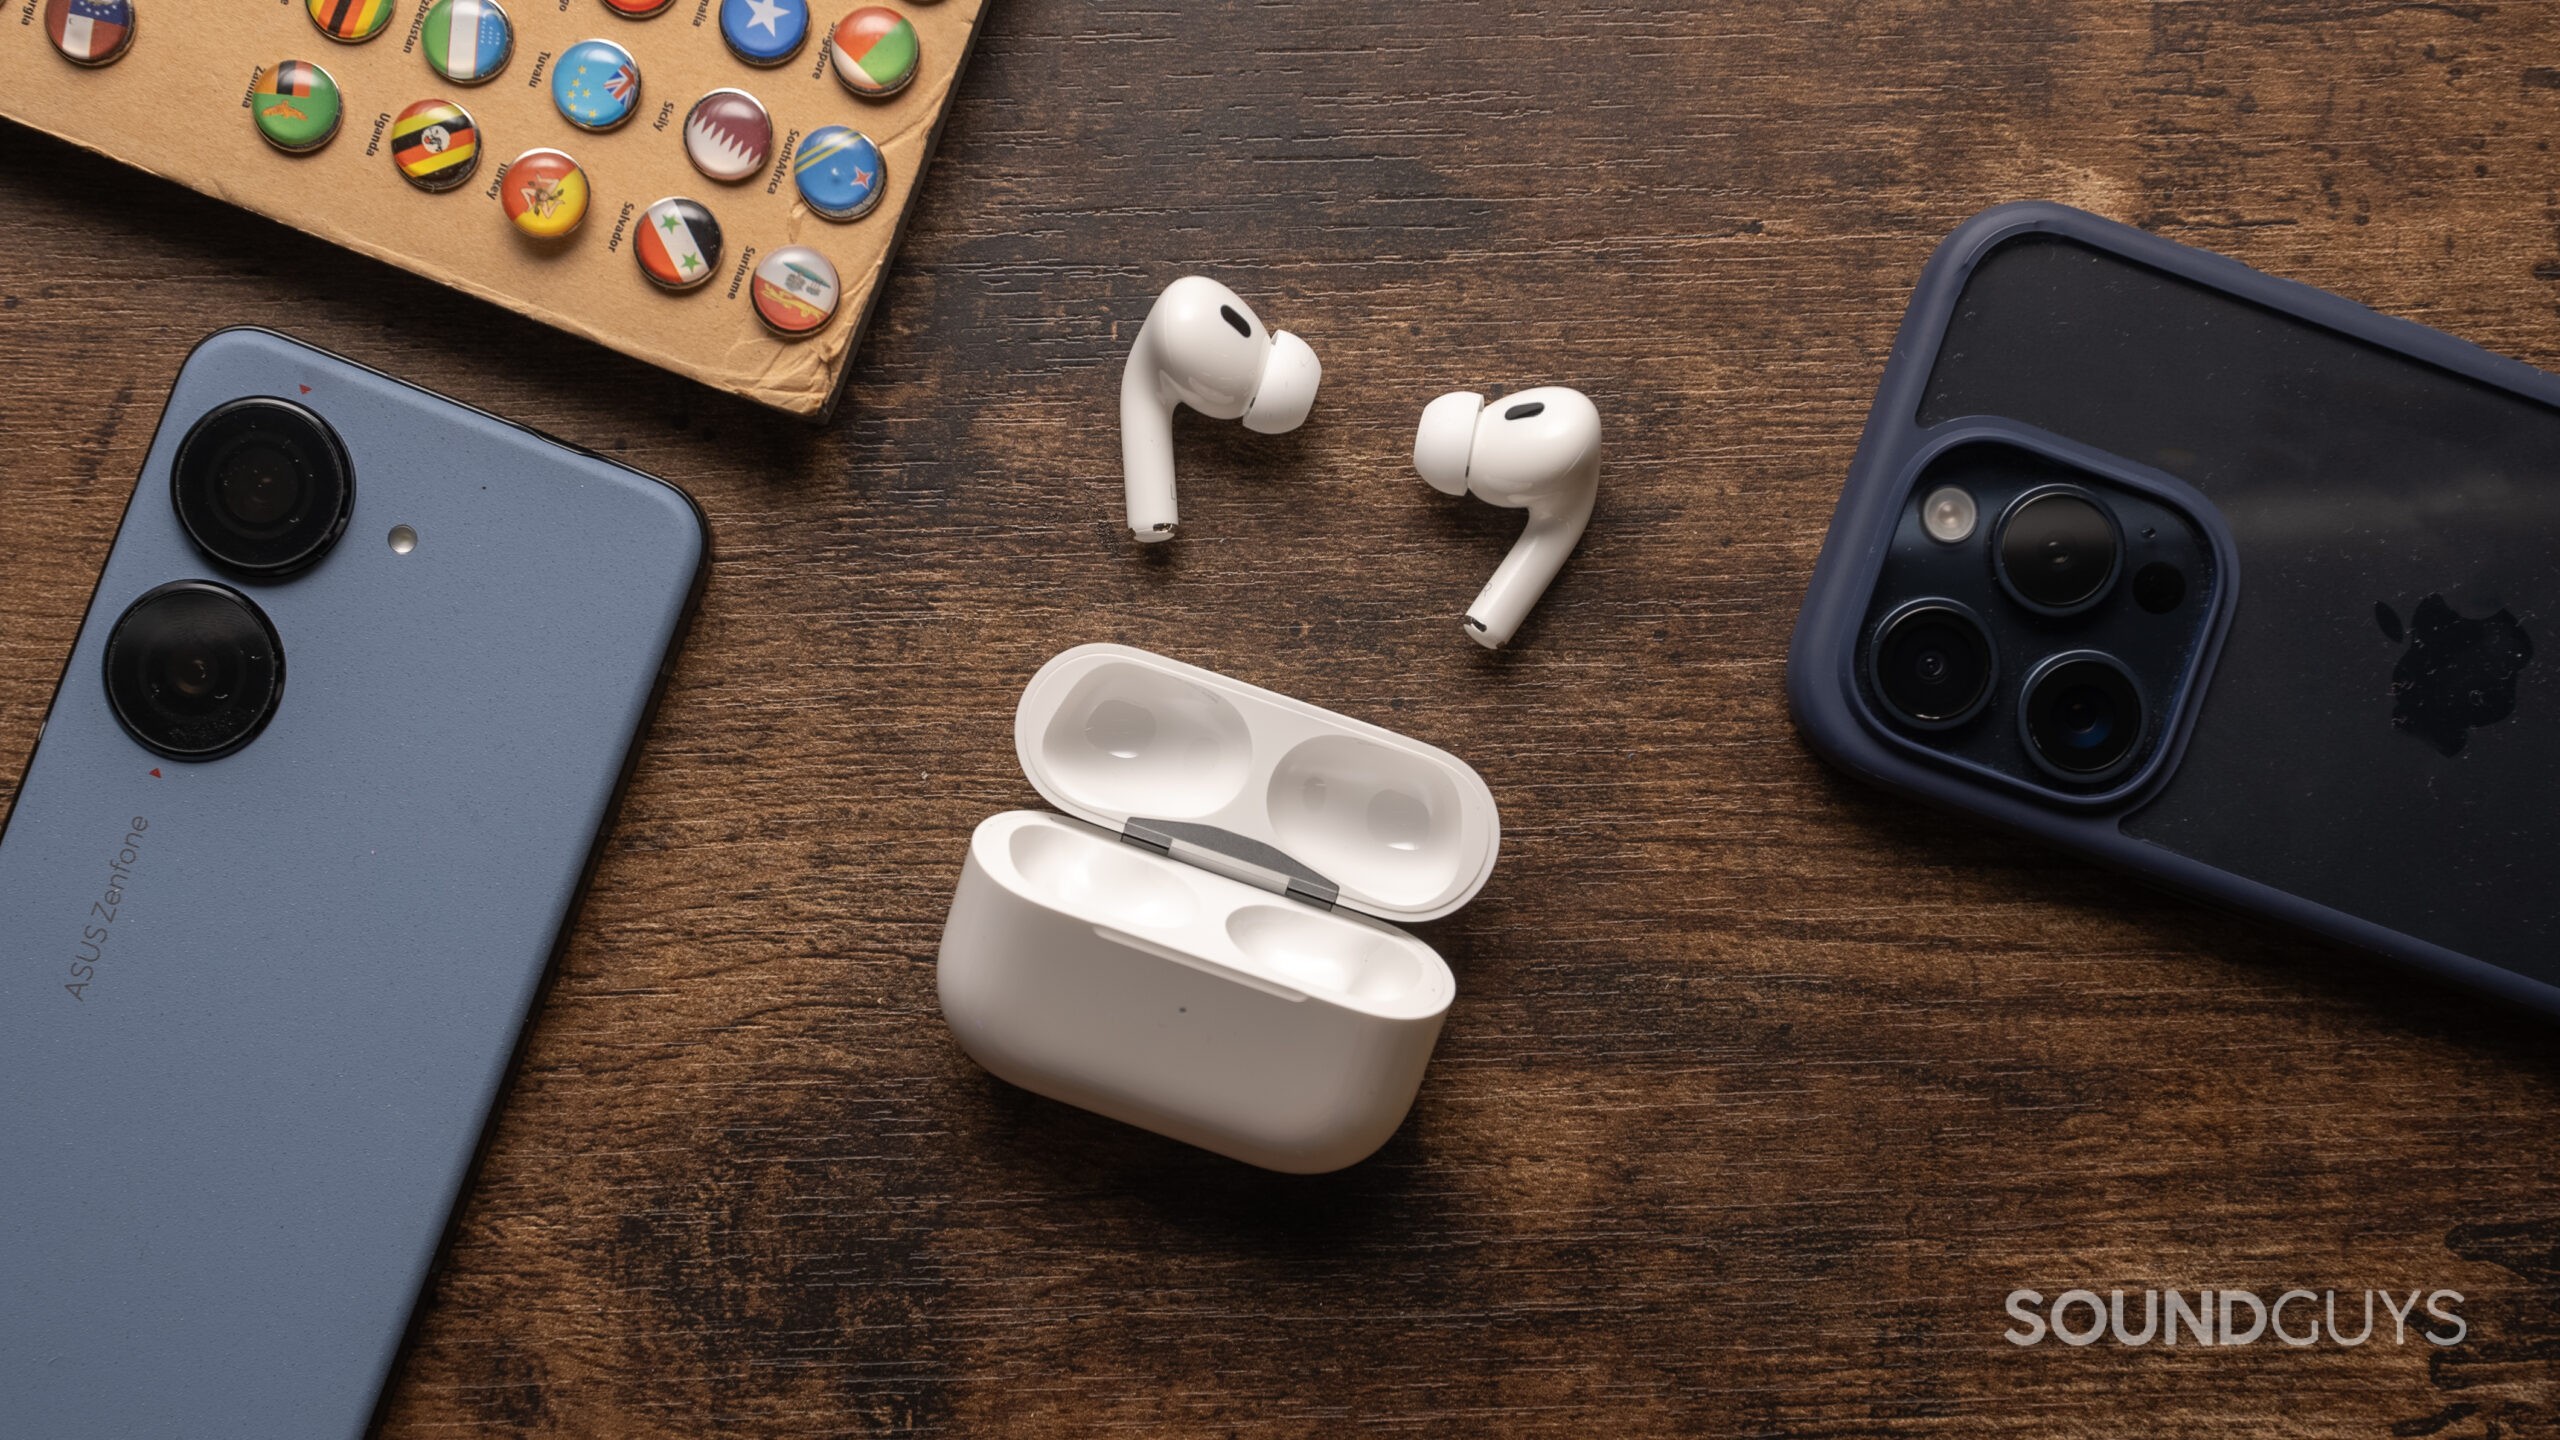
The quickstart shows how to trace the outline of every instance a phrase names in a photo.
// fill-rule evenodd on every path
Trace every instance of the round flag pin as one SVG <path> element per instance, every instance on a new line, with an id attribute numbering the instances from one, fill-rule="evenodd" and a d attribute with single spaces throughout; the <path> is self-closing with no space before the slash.
<path id="1" fill-rule="evenodd" d="M 395 7 L 394 0 L 306 0 L 308 14 L 315 25 L 330 38 L 347 43 L 360 43 L 371 39 L 382 32 L 391 19 Z"/>
<path id="2" fill-rule="evenodd" d="M 301 60 L 284 60 L 260 74 L 250 98 L 253 118 L 260 134 L 278 149 L 293 153 L 311 152 L 325 145 L 337 132 L 342 116 L 342 99 L 335 81 L 323 67 Z"/>
<path id="3" fill-rule="evenodd" d="M 561 114 L 573 124 L 592 131 L 610 131 L 629 120 L 638 103 L 641 83 L 639 69 L 629 51 L 611 41 L 592 39 L 570 45 L 553 64 L 551 85 L 554 101 Z"/>
<path id="4" fill-rule="evenodd" d="M 829 39 L 833 72 L 846 89 L 866 98 L 886 98 L 905 88 L 915 76 L 920 60 L 920 42 L 914 26 L 901 13 L 883 6 L 868 6 L 851 11 L 834 28 Z"/>
<path id="5" fill-rule="evenodd" d="M 759 173 L 771 154 L 773 133 L 770 117 L 762 103 L 742 90 L 723 88 L 706 93 L 690 110 L 683 131 L 683 143 L 689 159 L 702 174 L 716 180 L 733 183 Z"/>
<path id="6" fill-rule="evenodd" d="M 135 8 L 130 0 L 47 0 L 44 13 L 47 34 L 58 52 L 77 65 L 103 66 L 119 58 L 131 45 L 136 24 Z"/>
<path id="7" fill-rule="evenodd" d="M 793 160 L 794 179 L 803 200 L 821 217 L 836 221 L 852 221 L 870 213 L 880 202 L 885 192 L 885 165 L 879 148 L 868 136 L 845 126 L 826 126 L 812 132 L 800 143 Z"/>
<path id="8" fill-rule="evenodd" d="M 723 241 L 718 223 L 707 208 L 688 198 L 665 198 L 645 210 L 633 248 L 646 277 L 662 288 L 679 291 L 692 289 L 710 279 L 720 265 Z"/>
<path id="9" fill-rule="evenodd" d="M 486 82 L 503 70 L 511 57 L 514 40 L 511 22 L 497 0 L 436 0 L 423 17 L 421 38 L 427 61 L 438 74 L 457 84 L 472 85 Z"/>
<path id="10" fill-rule="evenodd" d="M 785 62 L 805 44 L 810 28 L 809 0 L 720 0 L 719 21 L 722 38 L 737 58 L 751 65 L 772 66 Z"/>
<path id="11" fill-rule="evenodd" d="M 607 8 L 627 18 L 642 19 L 654 16 L 669 8 L 674 0 L 603 0 Z"/>
<path id="12" fill-rule="evenodd" d="M 507 168 L 501 183 L 501 202 L 510 220 L 525 234 L 546 239 L 564 236 L 575 230 L 584 218 L 589 205 L 589 184 L 581 167 L 567 154 L 547 147 L 524 152 Z"/>
<path id="13" fill-rule="evenodd" d="M 841 295 L 837 271 L 824 255 L 808 247 L 790 246 L 774 250 L 757 268 L 751 294 L 755 314 L 768 329 L 785 339 L 802 339 L 824 328 L 835 315 Z"/>
<path id="14" fill-rule="evenodd" d="M 470 114 L 459 105 L 439 98 L 414 102 L 396 116 L 388 132 L 392 158 L 404 177 L 422 189 L 437 193 L 465 184 L 476 169 L 479 157 L 479 136 Z"/>

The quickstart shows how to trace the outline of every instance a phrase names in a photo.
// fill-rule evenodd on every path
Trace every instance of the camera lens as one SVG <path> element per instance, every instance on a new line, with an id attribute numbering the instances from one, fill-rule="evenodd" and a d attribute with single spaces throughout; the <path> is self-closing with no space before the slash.
<path id="1" fill-rule="evenodd" d="M 104 673 L 109 702 L 120 723 L 138 742 L 161 755 L 178 760 L 210 760 L 235 751 L 254 738 L 274 713 L 284 680 L 283 654 L 275 630 L 257 606 L 235 590 L 206 581 L 184 581 L 160 586 L 135 601 L 118 620 L 105 646 Z"/>
<path id="2" fill-rule="evenodd" d="M 1877 628 L 1870 654 L 1870 675 L 1875 690 L 1895 717 L 1920 729 L 1944 729 L 1975 716 L 1990 694 L 1996 666 L 1988 633 L 1972 612 L 1949 600 L 1921 600 L 1901 607 Z"/>
<path id="3" fill-rule="evenodd" d="M 2064 780 L 2084 783 L 2105 779 L 2123 767 L 2134 754 L 2145 730 L 2143 699 L 2132 677 L 2119 661 L 2097 652 L 2075 652 L 2046 660 L 2029 679 L 2022 703 L 2022 724 L 2032 756 L 2046 769 Z"/>
<path id="4" fill-rule="evenodd" d="M 255 579 L 281 578 L 313 565 L 336 542 L 352 510 L 353 480 L 347 456 L 335 433 L 311 411 L 283 400 L 263 397 L 230 401 L 201 418 L 181 441 L 173 468 L 172 499 L 180 521 L 195 544 L 217 563 Z"/>
<path id="5" fill-rule="evenodd" d="M 2074 613 L 2096 603 L 2115 581 L 2123 545 L 2114 516 L 2091 494 L 2073 487 L 2057 486 L 2032 491 L 2018 499 L 2003 519 L 1995 547 L 2000 578 L 2012 597 L 2034 610 L 2055 615 Z"/>

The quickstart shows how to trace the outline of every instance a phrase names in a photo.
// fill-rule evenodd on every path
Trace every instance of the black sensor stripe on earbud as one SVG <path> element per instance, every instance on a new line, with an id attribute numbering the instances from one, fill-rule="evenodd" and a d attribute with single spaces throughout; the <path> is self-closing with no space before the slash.
<path id="1" fill-rule="evenodd" d="M 1507 421 L 1534 417 L 1544 412 L 1545 407 L 1542 402 L 1528 402 L 1512 406 L 1505 411 L 1503 418 Z"/>
<path id="2" fill-rule="evenodd" d="M 1227 323 L 1241 335 L 1250 337 L 1252 333 L 1251 325 L 1231 306 L 1220 305 L 1220 313 Z"/>

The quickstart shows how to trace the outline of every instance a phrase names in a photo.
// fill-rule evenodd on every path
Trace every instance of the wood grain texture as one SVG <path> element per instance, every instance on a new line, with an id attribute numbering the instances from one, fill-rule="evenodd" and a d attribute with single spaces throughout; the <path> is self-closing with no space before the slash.
<path id="1" fill-rule="evenodd" d="M 1780 701 L 1787 633 L 1911 282 L 1938 236 L 1984 204 L 2040 196 L 2083 205 L 2546 364 L 2560 366 L 2560 11 L 2530 3 L 1757 0 L 1690 4 L 1161 6 L 1012 0 L 996 5 L 837 425 L 811 432 L 181 191 L 16 132 L 1 159 L 0 755 L 27 752 L 175 369 L 221 323 L 262 321 L 675 479 L 702 500 L 719 550 L 707 601 L 388 1411 L 391 1436 L 2560 1435 L 2560 1075 L 2550 1037 L 2354 957 L 2231 921 L 1839 780 L 1799 747 Z M 1008 1089 L 970 1066 L 937 1019 L 930 961 L 970 828 L 993 811 L 1036 804 L 1009 736 L 1021 683 L 1054 650 L 1095 638 L 1148 646 L 1447 746 L 1479 767 L 1504 807 L 1504 857 L 1480 901 L 1426 930 L 1461 987 L 1414 1117 L 1377 1158 L 1332 1178 L 1273 1178 Z M 1511 653 L 1487 656 L 1456 625 L 1518 521 L 1430 493 L 1406 461 L 1418 407 L 1443 389 L 1550 382 L 1590 391 L 1611 428 L 1592 536 Z M 1219 274 L 1324 356 L 1325 396 L 1296 435 L 1182 422 L 1183 539 L 1141 556 L 1122 537 L 1112 386 L 1152 292 L 1190 268 Z M 2004 1344 L 2006 1292 L 2076 1286 L 2463 1290 L 2464 1345 L 2144 1350 Z"/>

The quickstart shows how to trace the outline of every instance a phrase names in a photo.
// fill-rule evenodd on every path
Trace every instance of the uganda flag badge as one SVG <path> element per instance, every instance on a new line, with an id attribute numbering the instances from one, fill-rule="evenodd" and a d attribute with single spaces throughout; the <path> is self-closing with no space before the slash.
<path id="1" fill-rule="evenodd" d="M 522 153 L 506 170 L 500 189 L 502 207 L 512 222 L 527 235 L 550 240 L 573 232 L 585 218 L 591 194 L 585 173 L 571 157 L 555 149 L 539 148 Z"/>
<path id="2" fill-rule="evenodd" d="M 390 127 L 389 139 L 393 161 L 405 178 L 422 189 L 437 193 L 465 184 L 476 169 L 480 154 L 476 126 L 466 110 L 448 100 L 430 99 L 412 104 L 398 114 Z"/>
<path id="3" fill-rule="evenodd" d="M 337 84 L 324 68 L 306 61 L 284 60 L 262 73 L 251 94 L 252 115 L 259 132 L 270 144 L 290 153 L 310 152 L 324 146 L 338 131 L 343 107 Z"/>
<path id="4" fill-rule="evenodd" d="M 634 249 L 644 274 L 654 283 L 668 290 L 689 290 L 709 280 L 718 268 L 723 248 L 719 224 L 705 206 L 686 198 L 667 198 L 650 205 L 643 215 Z"/>
<path id="5" fill-rule="evenodd" d="M 393 0 L 306 0 L 308 13 L 315 26 L 332 39 L 348 43 L 360 43 L 371 39 L 382 32 L 392 16 L 394 5 Z"/>
<path id="6" fill-rule="evenodd" d="M 882 99 L 900 92 L 913 80 L 920 62 L 920 41 L 912 22 L 895 10 L 881 6 L 866 6 L 850 12 L 834 27 L 830 37 L 831 67 L 844 88 L 864 98 Z"/>

